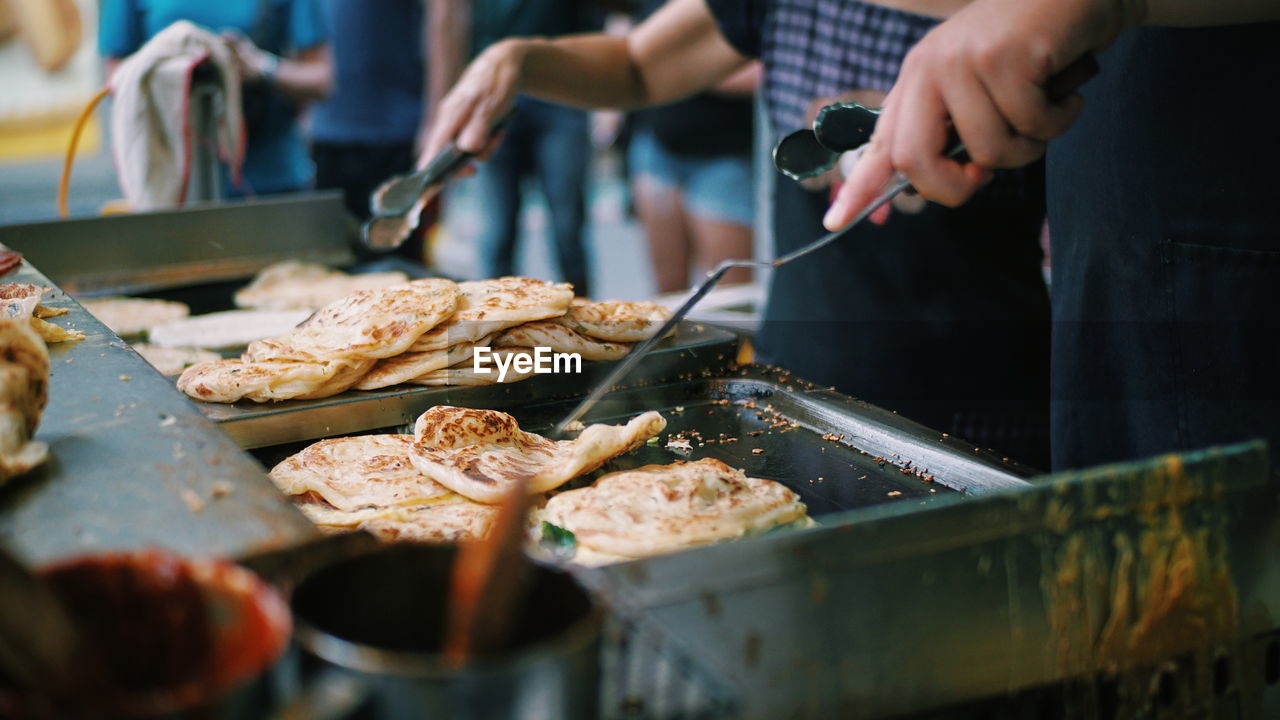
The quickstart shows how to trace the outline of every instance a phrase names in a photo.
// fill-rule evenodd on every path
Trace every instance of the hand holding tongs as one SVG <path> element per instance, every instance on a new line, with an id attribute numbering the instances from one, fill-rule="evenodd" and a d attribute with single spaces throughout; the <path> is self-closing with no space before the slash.
<path id="1" fill-rule="evenodd" d="M 780 267 L 823 248 L 842 237 L 866 218 L 910 186 L 910 181 L 900 173 L 895 174 L 886 190 L 872 201 L 847 225 L 772 261 L 726 260 L 717 265 L 656 333 L 634 347 L 549 434 L 552 439 L 563 436 L 568 426 L 579 420 L 643 358 L 662 338 L 666 337 L 702 298 L 733 268 Z M 842 152 L 855 149 L 869 141 L 879 112 L 853 103 L 838 103 L 822 109 L 816 117 L 814 130 L 802 130 L 787 136 L 775 147 L 774 161 L 780 171 L 795 180 L 814 176 L 829 169 Z M 1046 86 L 1048 97 L 1056 99 L 1065 98 L 1098 72 L 1098 65 L 1092 55 L 1086 55 L 1049 80 Z M 964 143 L 957 141 L 944 154 L 957 159 L 965 153 Z"/>
<path id="2" fill-rule="evenodd" d="M 475 154 L 461 150 L 451 141 L 420 170 L 412 174 L 392 177 L 376 189 L 370 196 L 371 217 L 362 227 L 362 241 L 370 248 L 388 250 L 399 247 L 418 225 L 422 211 L 428 200 L 442 188 L 444 182 L 475 158 Z M 512 109 L 494 124 L 491 134 L 497 134 L 515 115 Z"/>

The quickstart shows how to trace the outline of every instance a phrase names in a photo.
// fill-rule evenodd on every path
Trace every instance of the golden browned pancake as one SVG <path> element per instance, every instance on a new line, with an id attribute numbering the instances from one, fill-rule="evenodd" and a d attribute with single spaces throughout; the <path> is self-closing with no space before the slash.
<path id="1" fill-rule="evenodd" d="M 409 381 L 430 372 L 470 361 L 476 346 L 487 346 L 491 340 L 485 337 L 474 344 L 465 344 L 442 350 L 423 352 L 410 352 L 378 361 L 376 366 L 354 387 L 361 390 L 372 390 L 386 387 Z"/>
<path id="2" fill-rule="evenodd" d="M 502 383 L 507 384 L 528 378 L 536 374 L 533 369 L 522 372 L 517 371 L 513 365 L 509 365 L 505 375 L 500 375 L 497 358 L 502 358 L 502 362 L 510 362 L 509 358 L 522 355 L 529 357 L 532 364 L 534 355 L 532 348 L 521 348 L 507 347 L 494 349 L 483 366 L 488 372 L 480 372 L 475 369 L 474 358 L 454 366 L 426 373 L 408 381 L 411 384 L 427 386 L 482 386 Z"/>
<path id="3" fill-rule="evenodd" d="M 504 277 L 493 279 L 458 283 L 462 296 L 457 311 L 448 322 L 419 338 L 410 349 L 415 352 L 425 352 L 473 342 L 498 331 L 526 322 L 559 316 L 565 312 L 573 298 L 572 286 L 567 284 L 553 284 L 524 277 Z"/>
<path id="4" fill-rule="evenodd" d="M 342 392 L 359 380 L 373 365 L 373 360 L 335 360 L 317 363 L 284 361 L 256 363 L 233 359 L 221 359 L 216 361 L 201 363 L 187 368 L 178 379 L 177 387 L 192 398 L 207 402 L 232 403 L 245 398 L 258 402 L 326 397 Z"/>
<path id="5" fill-rule="evenodd" d="M 278 338 L 251 343 L 244 356 L 244 360 L 303 360 L 314 361 L 347 358 L 385 358 L 404 353 L 422 335 L 452 315 L 458 303 L 459 293 L 456 283 L 443 279 L 426 279 L 389 287 L 355 292 L 326 306 L 297 328 Z"/>
<path id="6" fill-rule="evenodd" d="M 585 335 L 602 340 L 614 342 L 639 342 L 653 335 L 671 316 L 671 311 L 656 303 L 645 301 L 608 301 L 596 302 L 576 297 L 565 315 L 556 321 Z"/>
<path id="7" fill-rule="evenodd" d="M 48 454 L 47 444 L 32 439 L 48 399 L 49 363 L 48 352 L 44 343 L 35 333 L 24 318 L 0 318 L 0 484 L 10 478 L 24 473 L 44 462 Z"/>
<path id="8" fill-rule="evenodd" d="M 144 334 L 153 327 L 183 319 L 189 316 L 189 306 L 184 303 L 156 299 L 124 297 L 105 297 L 80 300 L 82 306 L 115 333 L 123 337 Z"/>
<path id="9" fill-rule="evenodd" d="M 143 343 L 138 343 L 130 346 L 141 356 L 161 373 L 167 375 L 179 374 L 187 367 L 198 363 L 215 361 L 221 359 L 219 355 L 211 351 L 190 347 L 164 347 Z"/>
<path id="10" fill-rule="evenodd" d="M 409 282 L 409 277 L 401 272 L 389 272 L 350 274 L 321 265 L 294 261 L 285 261 L 270 266 L 261 271 L 250 284 L 235 293 L 235 304 L 239 307 L 264 310 L 285 310 L 296 309 L 315 310 L 357 291 L 385 287 Z"/>
<path id="11" fill-rule="evenodd" d="M 424 474 L 457 493 L 478 502 L 498 503 L 511 485 L 519 478 L 527 479 L 528 493 L 541 493 L 553 489 L 578 476 L 598 468 L 608 460 L 638 447 L 665 427 L 666 420 L 657 412 L 648 412 L 633 419 L 624 426 L 590 425 L 573 440 L 556 441 L 522 431 L 512 416 L 498 411 L 436 406 L 419 417 L 415 424 L 414 465 Z"/>
<path id="12" fill-rule="evenodd" d="M 450 543 L 484 538 L 498 512 L 498 506 L 475 503 L 452 493 L 438 501 L 425 504 L 387 507 L 367 507 L 352 511 L 342 511 L 309 497 L 297 503 L 297 507 L 324 532 L 331 534 L 364 530 L 387 542 L 401 541 Z"/>
<path id="13" fill-rule="evenodd" d="M 414 439 L 413 435 L 366 435 L 322 440 L 278 463 L 269 474 L 274 483 L 289 496 L 313 492 L 338 510 L 351 511 L 370 506 L 383 507 L 431 502 L 452 495 L 451 491 L 422 474 L 411 462 Z"/>
<path id="14" fill-rule="evenodd" d="M 724 541 L 803 520 L 807 509 L 794 492 L 774 481 L 746 476 L 743 472 L 712 458 L 693 462 L 677 462 L 671 465 L 652 465 L 602 476 L 590 487 L 567 491 L 550 498 L 541 516 L 544 520 L 573 533 L 578 547 L 608 556 L 632 558 L 668 553 L 695 546 Z M 583 558 L 594 561 L 587 552 Z"/>
<path id="15" fill-rule="evenodd" d="M 596 361 L 607 361 L 616 360 L 626 355 L 630 349 L 630 345 L 602 341 L 589 337 L 555 321 L 540 321 L 524 324 L 510 329 L 499 335 L 492 343 L 498 347 L 547 347 L 556 352 L 577 353 L 585 360 Z"/>

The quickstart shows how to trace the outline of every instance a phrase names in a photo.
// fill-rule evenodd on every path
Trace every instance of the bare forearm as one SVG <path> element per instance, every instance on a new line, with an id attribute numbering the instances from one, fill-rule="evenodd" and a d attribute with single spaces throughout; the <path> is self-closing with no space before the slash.
<path id="1" fill-rule="evenodd" d="M 276 87 L 290 96 L 303 100 L 316 100 L 325 98 L 332 90 L 332 71 L 327 59 L 322 61 L 313 60 L 309 61 L 285 58 L 281 58 L 273 80 Z"/>
<path id="2" fill-rule="evenodd" d="M 509 41 L 509 50 L 519 58 L 520 87 L 523 92 L 547 100 L 576 107 L 629 109 L 653 102 L 643 74 L 630 54 L 626 39 L 602 34 L 594 34 L 560 38 L 552 40 L 536 38 Z"/>

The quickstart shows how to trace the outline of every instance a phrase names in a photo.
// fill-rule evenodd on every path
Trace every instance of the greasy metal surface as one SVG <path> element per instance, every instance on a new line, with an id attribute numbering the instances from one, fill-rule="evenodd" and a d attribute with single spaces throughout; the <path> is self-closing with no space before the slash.
<path id="1" fill-rule="evenodd" d="M 243 453 L 164 378 L 64 293 L 55 291 L 45 295 L 45 304 L 72 310 L 51 322 L 85 331 L 87 340 L 50 345 L 52 371 L 50 400 L 36 436 L 50 445 L 51 459 L 45 466 L 0 488 L 0 542 L 29 563 L 42 563 L 84 551 L 158 546 L 198 555 L 235 554 L 298 542 L 315 534 L 313 527 L 274 488 L 253 459 Z M 4 282 L 29 282 L 51 288 L 49 280 L 25 263 L 20 270 L 4 277 Z"/>
<path id="2" fill-rule="evenodd" d="M 20 252 L 65 291 L 78 295 L 128 293 L 221 280 L 248 278 L 272 263 L 290 259 L 344 266 L 354 261 L 349 241 L 356 229 L 337 192 L 274 196 L 256 201 L 223 203 L 177 210 L 0 226 L 0 242 Z"/>
<path id="3" fill-rule="evenodd" d="M 1055 476 L 1030 487 L 972 498 L 938 497 L 923 509 L 910 502 L 888 503 L 824 517 L 816 529 L 771 535 L 580 573 L 615 605 L 657 628 L 739 688 L 748 717 L 900 717 L 1021 693 L 1050 704 L 1064 718 L 1191 717 L 1276 718 L 1280 700 L 1268 684 L 1266 655 L 1280 653 L 1280 565 L 1273 551 L 1280 543 L 1280 482 L 1269 474 L 1265 445 L 1251 444 Z M 1045 717 L 1042 705 L 1016 717 Z"/>
<path id="4" fill-rule="evenodd" d="M 438 404 L 500 409 L 558 397 L 576 397 L 609 370 L 611 363 L 583 363 L 581 374 L 540 375 L 512 384 L 477 387 L 446 387 L 436 388 L 401 386 L 378 391 L 350 391 L 328 399 L 260 404 L 249 402 L 230 404 L 199 403 L 202 412 L 247 449 L 396 426 L 410 422 L 425 410 Z M 733 360 L 737 341 L 731 333 L 686 322 L 643 362 L 640 378 L 654 379 L 706 373 L 725 368 Z"/>

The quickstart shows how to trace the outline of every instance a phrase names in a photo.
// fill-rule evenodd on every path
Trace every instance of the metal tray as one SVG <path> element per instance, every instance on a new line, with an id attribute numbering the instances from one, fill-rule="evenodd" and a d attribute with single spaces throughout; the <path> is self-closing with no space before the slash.
<path id="1" fill-rule="evenodd" d="M 479 387 L 426 387 L 400 386 L 377 391 L 351 391 L 323 400 L 291 401 L 263 404 L 244 401 L 234 404 L 198 403 L 205 416 L 217 423 L 244 448 L 248 449 L 393 427 L 412 422 L 421 412 L 436 405 L 502 409 L 553 399 L 578 397 L 607 373 L 610 363 L 583 363 L 582 374 L 539 375 L 516 383 Z M 640 384 L 680 377 L 727 372 L 736 357 L 736 337 L 731 333 L 693 323 L 683 323 L 672 337 L 665 340 L 637 367 L 634 382 Z"/>
<path id="2" fill-rule="evenodd" d="M 924 505 L 944 496 L 1025 487 L 1027 470 L 881 409 L 827 390 L 804 387 L 776 370 L 752 364 L 728 377 L 692 378 L 614 391 L 588 415 L 587 422 L 620 423 L 645 410 L 659 410 L 669 422 L 656 445 L 647 445 L 607 463 L 600 473 L 689 459 L 717 458 L 752 475 L 775 480 L 796 491 L 815 517 L 890 502 L 912 502 Z M 436 404 L 481 405 L 435 391 L 404 398 L 397 408 L 383 410 L 390 423 L 359 424 L 372 415 L 342 410 L 347 403 L 272 416 L 283 429 L 262 433 L 261 425 L 247 424 L 258 443 L 254 455 L 268 468 L 316 439 L 365 431 L 404 431 L 418 413 Z M 493 403 L 506 398 L 490 395 L 488 407 L 497 407 L 517 417 L 522 428 L 536 433 L 548 429 L 572 407 L 573 399 Z M 330 432 L 313 414 L 322 411 L 326 422 L 344 417 L 349 430 Z M 666 448 L 669 438 L 693 435 L 689 453 Z M 261 439 L 286 431 L 290 440 L 269 446 Z"/>

